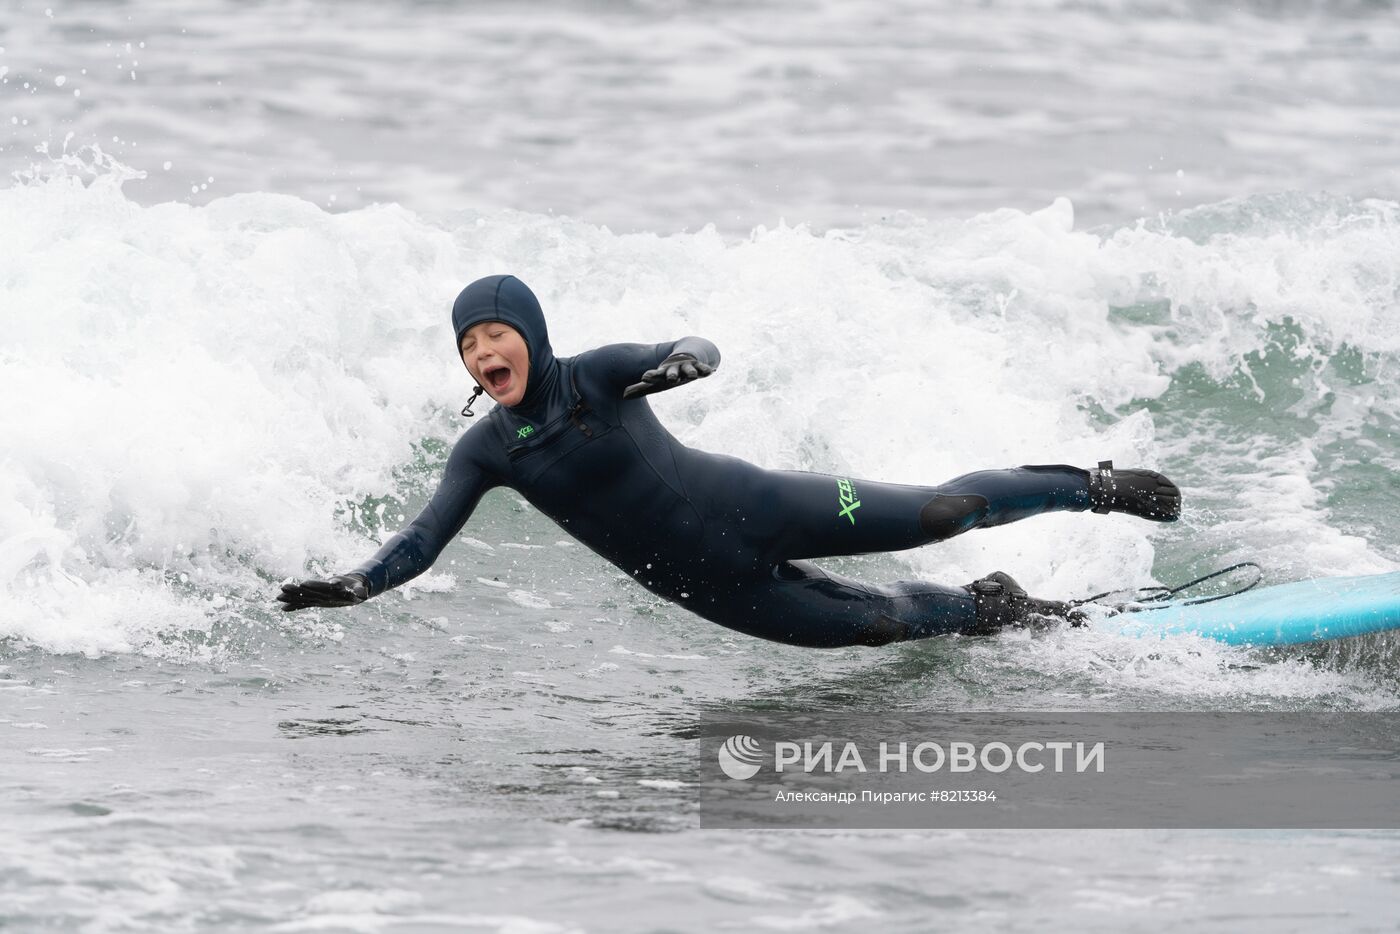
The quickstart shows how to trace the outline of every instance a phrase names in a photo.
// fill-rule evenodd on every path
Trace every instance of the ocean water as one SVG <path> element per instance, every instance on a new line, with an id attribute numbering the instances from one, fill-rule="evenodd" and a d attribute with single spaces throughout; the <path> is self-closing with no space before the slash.
<path id="1" fill-rule="evenodd" d="M 280 614 L 271 602 L 281 580 L 353 566 L 418 510 L 435 483 L 471 386 L 451 349 L 448 304 L 467 280 L 512 270 L 539 294 L 561 355 L 614 341 L 706 335 L 725 355 L 718 373 L 651 402 L 682 442 L 765 465 L 926 484 L 982 467 L 1100 460 L 1159 466 L 1185 490 L 1183 521 L 1167 527 L 1092 515 L 1047 516 L 917 551 L 828 562 L 871 581 L 916 576 L 959 584 L 1001 568 L 1045 598 L 1182 580 L 1240 559 L 1260 561 L 1269 580 L 1400 570 L 1400 133 L 1400 18 L 1390 4 L 1023 3 L 69 4 L 13 4 L 0 21 L 0 334 L 0 823 L 0 927 L 22 930 L 674 931 L 989 928 L 1284 930 L 1379 930 L 1393 924 L 1400 836 L 1376 832 L 740 832 L 699 830 L 693 791 L 694 714 L 716 704 L 743 710 L 1396 710 L 1400 697 L 1393 636 L 1280 652 L 1066 631 L 819 652 L 750 640 L 656 600 L 506 490 L 493 491 L 432 572 L 360 608 Z"/>

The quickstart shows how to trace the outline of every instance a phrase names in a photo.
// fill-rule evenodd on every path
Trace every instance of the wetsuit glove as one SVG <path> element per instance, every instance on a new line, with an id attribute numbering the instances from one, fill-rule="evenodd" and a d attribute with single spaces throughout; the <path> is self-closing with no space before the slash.
<path id="1" fill-rule="evenodd" d="M 282 611 L 287 612 L 313 607 L 334 607 L 351 606 L 364 602 L 369 596 L 367 579 L 359 574 L 337 575 L 327 580 L 311 579 L 282 585 L 282 592 L 275 598 L 283 604 Z"/>
<path id="2" fill-rule="evenodd" d="M 623 398 L 628 399 L 661 391 L 710 375 L 715 370 L 711 366 L 700 361 L 690 353 L 681 352 L 671 354 L 656 367 L 641 374 L 641 382 L 630 385 L 623 391 Z"/>

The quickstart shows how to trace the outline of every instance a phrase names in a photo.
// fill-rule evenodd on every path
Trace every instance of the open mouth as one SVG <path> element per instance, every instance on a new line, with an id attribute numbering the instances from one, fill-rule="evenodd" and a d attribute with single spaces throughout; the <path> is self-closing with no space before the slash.
<path id="1" fill-rule="evenodd" d="M 509 368 L 504 366 L 492 366 L 483 371 L 483 377 L 489 389 L 495 393 L 499 393 L 508 387 L 511 381 L 511 372 Z"/>

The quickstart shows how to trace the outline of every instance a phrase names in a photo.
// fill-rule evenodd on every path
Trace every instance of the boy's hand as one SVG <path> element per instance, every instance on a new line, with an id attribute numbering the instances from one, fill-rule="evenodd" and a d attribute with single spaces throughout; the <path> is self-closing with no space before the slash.
<path id="1" fill-rule="evenodd" d="M 339 607 L 356 605 L 368 599 L 368 582 L 361 574 L 337 575 L 329 580 L 312 579 L 282 584 L 282 592 L 275 598 L 283 604 L 282 611 L 287 612 L 313 607 Z"/>
<path id="2" fill-rule="evenodd" d="M 669 389 L 708 376 L 714 371 L 712 367 L 698 360 L 690 353 L 674 353 L 661 362 L 657 367 L 642 374 L 641 382 L 630 385 L 623 391 L 623 398 L 628 399 Z"/>

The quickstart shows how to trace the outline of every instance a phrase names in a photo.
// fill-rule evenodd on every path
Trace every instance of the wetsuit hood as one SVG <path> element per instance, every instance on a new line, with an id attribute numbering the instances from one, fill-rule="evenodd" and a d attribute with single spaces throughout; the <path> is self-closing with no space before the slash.
<path id="1" fill-rule="evenodd" d="M 516 329 L 525 341 L 529 354 L 529 370 L 525 395 L 515 409 L 530 410 L 541 400 L 547 398 L 558 377 L 558 366 L 550 345 L 545 319 L 536 296 L 522 281 L 512 275 L 495 275 L 476 280 L 463 289 L 454 303 L 452 315 L 456 351 L 460 359 L 462 337 L 470 327 L 486 321 L 501 321 Z"/>

